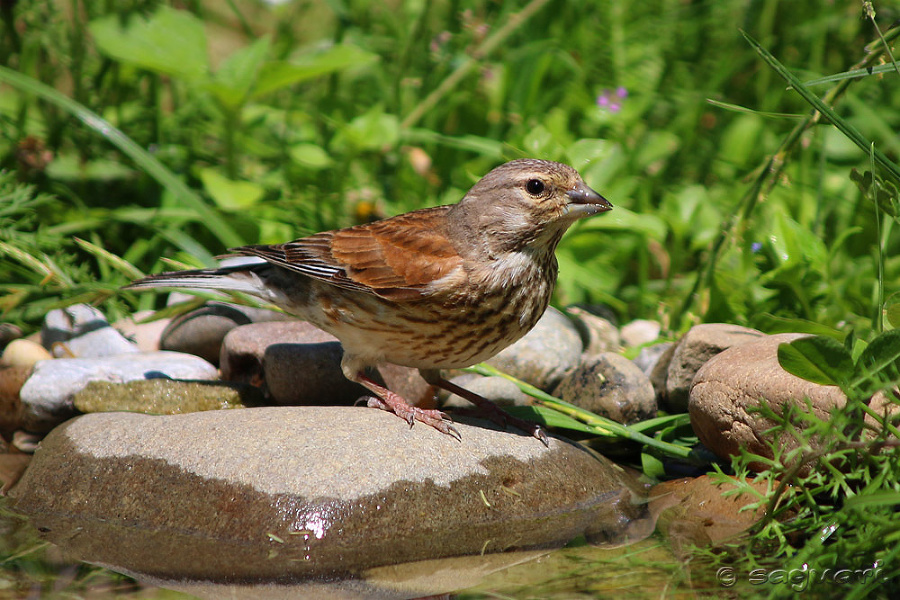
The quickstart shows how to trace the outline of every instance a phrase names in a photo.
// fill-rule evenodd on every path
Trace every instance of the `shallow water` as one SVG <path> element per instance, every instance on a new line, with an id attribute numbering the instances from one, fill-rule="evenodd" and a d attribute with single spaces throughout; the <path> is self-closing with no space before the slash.
<path id="1" fill-rule="evenodd" d="M 0 553 L 3 559 L 0 574 L 0 598 L 70 598 L 74 596 L 102 600 L 108 598 L 172 599 L 181 598 L 261 598 L 265 599 L 311 597 L 322 598 L 414 598 L 444 594 L 459 598 L 541 598 L 554 599 L 610 597 L 649 598 L 695 596 L 698 591 L 726 591 L 716 581 L 716 568 L 698 565 L 688 568 L 674 556 L 665 543 L 655 536 L 630 545 L 612 548 L 598 548 L 577 540 L 561 550 L 494 554 L 422 562 L 369 569 L 354 580 L 252 584 L 220 584 L 207 582 L 161 581 L 137 576 L 133 579 L 109 569 L 68 560 L 61 549 L 40 539 L 38 532 L 22 517 L 2 509 L 0 516 Z"/>

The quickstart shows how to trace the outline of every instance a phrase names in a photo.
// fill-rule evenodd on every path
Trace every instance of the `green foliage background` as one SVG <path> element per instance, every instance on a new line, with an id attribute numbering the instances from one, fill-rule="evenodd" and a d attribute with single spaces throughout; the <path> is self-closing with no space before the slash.
<path id="1" fill-rule="evenodd" d="M 254 3 L 62 2 L 21 1 L 6 10 L 0 64 L 46 84 L 109 122 L 183 185 L 161 184 L 148 165 L 112 145 L 108 132 L 19 86 L 0 93 L 0 164 L 41 196 L 36 207 L 15 202 L 11 175 L 2 195 L 4 260 L 0 267 L 0 305 L 5 319 L 33 326 L 50 304 L 73 298 L 110 298 L 107 311 L 125 311 L 112 291 L 132 276 L 72 239 L 82 238 L 146 272 L 161 269 L 160 256 L 201 263 L 236 243 L 273 242 L 429 205 L 454 202 L 487 170 L 506 159 L 532 156 L 569 162 L 618 207 L 612 214 L 582 224 L 561 247 L 558 303 L 606 303 L 622 318 L 659 317 L 676 333 L 695 321 L 730 321 L 773 331 L 796 327 L 798 318 L 833 327 L 871 328 L 875 321 L 878 237 L 874 206 L 848 177 L 851 167 L 867 168 L 869 157 L 828 124 L 811 128 L 794 151 L 778 158 L 788 164 L 763 200 L 728 229 L 754 176 L 809 106 L 766 65 L 740 35 L 743 28 L 803 80 L 843 71 L 867 55 L 865 46 L 877 36 L 856 2 L 556 2 L 552 1 L 356 2 L 294 2 L 276 8 Z M 889 155 L 897 152 L 898 97 L 892 73 L 855 80 L 835 109 Z M 885 236 L 883 280 L 890 294 L 897 277 L 896 236 Z M 713 273 L 690 295 L 713 242 L 725 230 L 727 237 Z M 598 105 L 598 97 L 628 91 L 617 112 Z M 890 23 L 892 7 L 884 6 L 877 22 Z"/>

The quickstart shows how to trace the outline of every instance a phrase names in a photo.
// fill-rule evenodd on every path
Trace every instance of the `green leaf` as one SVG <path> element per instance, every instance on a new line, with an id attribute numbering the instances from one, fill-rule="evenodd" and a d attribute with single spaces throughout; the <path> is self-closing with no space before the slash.
<path id="1" fill-rule="evenodd" d="M 900 367 L 900 335 L 900 329 L 895 329 L 883 333 L 872 340 L 859 357 L 857 370 L 864 369 L 867 375 L 886 375 L 888 380 L 896 380 L 898 376 L 898 367 Z"/>
<path id="2" fill-rule="evenodd" d="M 226 210 L 235 211 L 243 210 L 253 206 L 263 197 L 264 191 L 262 187 L 252 182 L 231 180 L 222 175 L 212 168 L 201 169 L 200 178 L 206 191 L 219 207 Z"/>
<path id="3" fill-rule="evenodd" d="M 849 381 L 853 373 L 854 367 L 852 359 L 849 353 L 840 342 L 831 338 L 818 336 L 801 338 L 789 343 L 781 343 L 778 348 L 778 357 L 780 365 L 788 372 L 809 381 L 824 385 L 841 385 Z"/>
<path id="4" fill-rule="evenodd" d="M 257 76 L 270 49 L 270 40 L 269 36 L 263 36 L 252 44 L 236 51 L 222 63 L 207 88 L 227 110 L 233 111 L 237 109 L 243 104 L 253 91 Z"/>
<path id="5" fill-rule="evenodd" d="M 385 148 L 393 147 L 399 139 L 399 121 L 395 115 L 384 113 L 380 106 L 374 106 L 371 110 L 349 122 L 339 130 L 333 142 L 335 148 L 344 149 L 350 148 L 359 151 L 379 151 Z"/>
<path id="6" fill-rule="evenodd" d="M 88 28 L 101 52 L 120 61 L 137 67 L 194 81 L 208 77 L 209 67 L 206 38 L 202 22 L 185 10 L 177 10 L 164 6 L 148 18 L 134 17 L 124 25 L 117 14 L 97 19 L 89 23 Z"/>
<path id="7" fill-rule="evenodd" d="M 564 414 L 558 411 L 542 406 L 514 406 L 503 409 L 514 416 L 531 421 L 534 421 L 550 427 L 559 428 L 591 434 L 596 434 L 596 429 Z"/>
<path id="8" fill-rule="evenodd" d="M 641 457 L 642 471 L 647 476 L 658 480 L 665 477 L 665 472 L 664 463 L 658 458 L 646 452 L 642 452 Z"/>
<path id="9" fill-rule="evenodd" d="M 320 53 L 304 56 L 289 62 L 269 62 L 261 68 L 253 94 L 255 98 L 301 82 L 309 79 L 355 67 L 364 66 L 376 60 L 377 56 L 358 47 L 348 44 L 342 44 Z"/>
<path id="10" fill-rule="evenodd" d="M 289 156 L 295 162 L 305 167 L 312 169 L 322 169 L 330 166 L 334 163 L 328 154 L 322 147 L 315 144 L 304 143 L 292 146 L 289 150 Z"/>
<path id="11" fill-rule="evenodd" d="M 894 293 L 889 297 L 885 303 L 885 316 L 892 327 L 896 328 L 900 328 L 900 293 Z"/>

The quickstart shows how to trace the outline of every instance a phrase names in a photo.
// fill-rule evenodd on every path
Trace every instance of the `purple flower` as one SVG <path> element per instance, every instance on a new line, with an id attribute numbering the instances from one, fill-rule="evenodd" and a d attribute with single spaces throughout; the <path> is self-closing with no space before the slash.
<path id="1" fill-rule="evenodd" d="M 620 86 L 614 91 L 604 89 L 602 93 L 596 98 L 596 104 L 601 108 L 607 110 L 612 113 L 616 113 L 620 111 L 622 107 L 622 103 L 629 93 L 626 88 Z"/>
<path id="2" fill-rule="evenodd" d="M 751 245 L 751 252 L 754 253 L 758 253 L 762 248 L 762 243 L 758 242 L 753 242 Z"/>

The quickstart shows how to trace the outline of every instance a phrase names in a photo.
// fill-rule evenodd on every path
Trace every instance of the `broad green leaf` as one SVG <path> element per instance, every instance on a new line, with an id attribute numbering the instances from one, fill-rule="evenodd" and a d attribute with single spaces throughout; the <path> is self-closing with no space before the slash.
<path id="1" fill-rule="evenodd" d="M 96 19 L 88 24 L 89 30 L 101 52 L 117 60 L 142 68 L 194 81 L 206 78 L 209 72 L 209 67 L 206 36 L 202 22 L 187 11 L 164 6 L 148 18 L 132 18 L 124 26 L 117 14 Z"/>
<path id="2" fill-rule="evenodd" d="M 641 464 L 644 475 L 658 480 L 664 478 L 665 474 L 665 470 L 664 463 L 658 458 L 646 452 L 641 452 Z"/>
<path id="3" fill-rule="evenodd" d="M 828 337 L 807 337 L 780 344 L 778 348 L 778 357 L 780 365 L 788 372 L 809 381 L 824 385 L 841 385 L 849 380 L 853 373 L 854 366 L 849 353 L 840 342 Z"/>
<path id="4" fill-rule="evenodd" d="M 333 143 L 335 148 L 350 148 L 360 151 L 379 150 L 392 147 L 396 144 L 399 138 L 399 121 L 395 115 L 383 113 L 381 107 L 375 106 L 368 112 L 355 118 L 340 129 L 334 139 Z"/>
<path id="5" fill-rule="evenodd" d="M 893 380 L 897 378 L 900 361 L 900 329 L 896 329 L 882 333 L 873 339 L 859 357 L 857 371 L 864 370 L 869 375 L 885 374 L 889 380 Z"/>
<path id="6" fill-rule="evenodd" d="M 241 106 L 253 91 L 257 76 L 269 51 L 271 39 L 267 36 L 263 36 L 249 46 L 237 50 L 222 63 L 209 84 L 209 90 L 227 110 L 235 110 Z"/>
<path id="7" fill-rule="evenodd" d="M 900 293 L 894 293 L 885 301 L 885 316 L 892 327 L 896 328 L 900 328 Z"/>
<path id="8" fill-rule="evenodd" d="M 226 210 L 235 211 L 242 210 L 253 206 L 262 198 L 264 191 L 262 187 L 254 183 L 246 181 L 235 181 L 227 178 L 212 168 L 201 169 L 200 178 L 206 191 L 219 207 Z"/>
<path id="9" fill-rule="evenodd" d="M 290 158 L 295 162 L 305 167 L 313 169 L 322 169 L 331 166 L 333 162 L 329 155 L 322 147 L 315 144 L 305 143 L 292 146 L 289 151 Z"/>
<path id="10" fill-rule="evenodd" d="M 580 172 L 591 163 L 605 160 L 613 154 L 621 151 L 617 143 L 608 140 L 602 139 L 580 139 L 569 146 L 566 152 L 568 158 L 568 162 Z"/>
<path id="11" fill-rule="evenodd" d="M 648 133 L 641 142 L 640 147 L 634 159 L 635 167 L 644 170 L 658 170 L 662 164 L 673 154 L 678 150 L 681 141 L 676 134 L 665 130 L 658 130 Z"/>
<path id="12" fill-rule="evenodd" d="M 289 62 L 276 61 L 265 64 L 261 69 L 256 82 L 253 97 L 258 97 L 309 79 L 355 67 L 364 66 L 376 60 L 377 56 L 358 47 L 348 44 L 342 44 L 320 53 L 303 56 Z"/>

